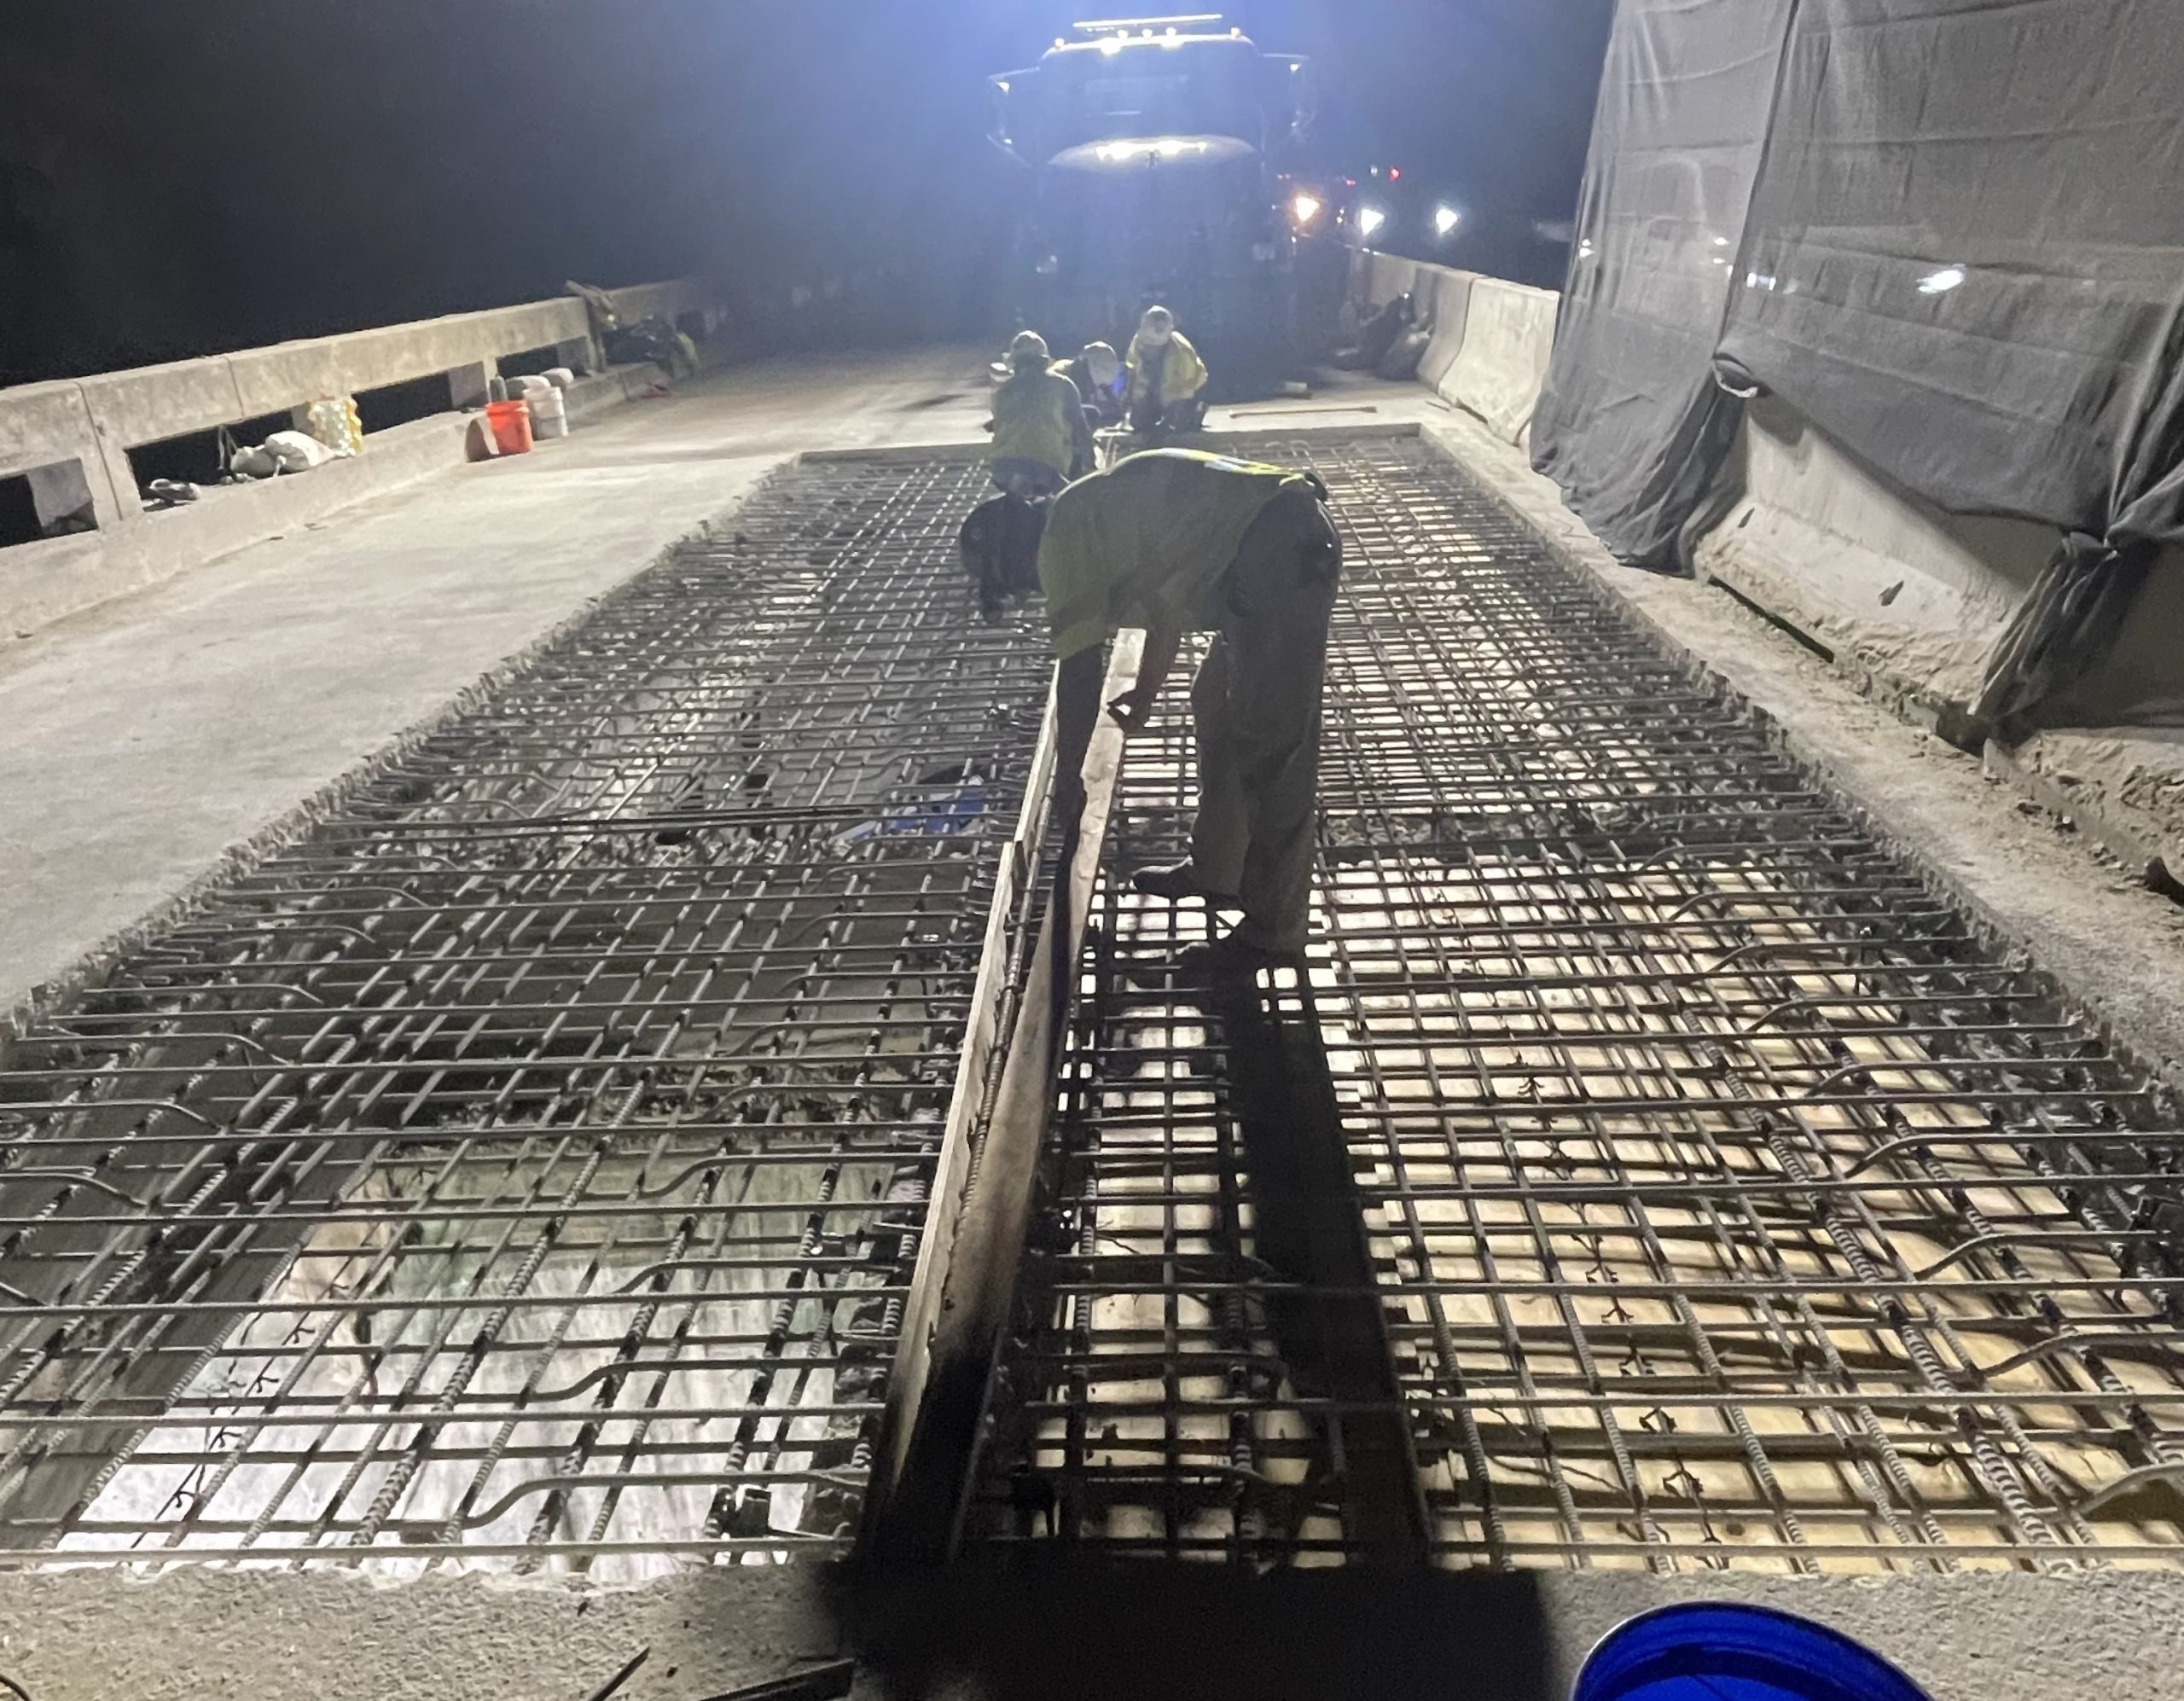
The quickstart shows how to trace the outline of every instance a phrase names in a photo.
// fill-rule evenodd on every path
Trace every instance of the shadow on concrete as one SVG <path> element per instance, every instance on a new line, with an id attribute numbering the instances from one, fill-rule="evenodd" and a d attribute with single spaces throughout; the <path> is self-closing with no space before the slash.
<path id="1" fill-rule="evenodd" d="M 1482 1571 L 1290 1570 L 1268 1575 L 1189 1564 L 1094 1560 L 1053 1551 L 964 1562 L 944 1571 L 863 1582 L 845 1602 L 863 1668 L 858 1698 L 979 1698 L 979 1701 L 1119 1701 L 1172 1697 L 1214 1701 L 1560 1701 L 1542 1597 L 1533 1576 Z"/>
<path id="2" fill-rule="evenodd" d="M 1228 1100 L 1241 1139 L 1253 1215 L 1253 1251 L 1282 1287 L 1268 1292 L 1265 1303 L 1276 1343 L 1299 1396 L 1331 1401 L 1339 1414 L 1327 1419 L 1323 1434 L 1346 1542 L 1359 1559 L 1378 1565 L 1425 1565 L 1430 1560 L 1429 1530 L 1409 1425 L 1395 1372 L 1362 1214 L 1345 1142 L 1339 1104 L 1310 985 L 1269 991 L 1243 982 L 1198 995 L 1212 1025 L 1209 1041 L 1225 1050 Z"/>

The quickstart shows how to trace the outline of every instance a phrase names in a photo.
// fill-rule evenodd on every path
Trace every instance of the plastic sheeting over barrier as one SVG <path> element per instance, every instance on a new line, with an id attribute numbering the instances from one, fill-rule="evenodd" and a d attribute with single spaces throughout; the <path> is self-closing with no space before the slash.
<path id="1" fill-rule="evenodd" d="M 1786 399 L 1822 430 L 1919 494 L 1954 512 L 1999 514 L 2055 525 L 2067 538 L 1992 659 L 1979 717 L 2005 723 L 2061 694 L 2122 624 L 2158 543 L 2184 537 L 2184 11 L 2164 0 L 1797 0 L 1769 141 L 1722 339 L 1722 359 Z"/>
<path id="2" fill-rule="evenodd" d="M 1560 484 L 1571 507 L 1618 557 L 1643 566 L 1669 565 L 1681 527 L 1702 503 L 1735 431 L 1736 405 L 1715 383 L 1712 364 L 1775 88 L 1789 0 L 1623 0 L 1610 41 L 1555 347 L 1531 427 L 1534 465 Z"/>
<path id="3" fill-rule="evenodd" d="M 1574 508 L 1625 560 L 1658 566 L 1706 498 L 1735 419 L 1711 381 L 1763 386 L 1852 453 L 1944 509 L 2035 520 L 2071 535 L 1996 661 L 1987 707 L 1997 718 L 2030 707 L 2115 624 L 2155 542 L 2184 537 L 2184 15 L 2168 0 L 1624 0 L 1609 54 L 1561 330 L 1535 428 L 1535 463 L 1562 484 Z"/>
<path id="4" fill-rule="evenodd" d="M 1949 511 L 2001 513 L 2112 538 L 2176 535 L 2184 511 L 2184 471 L 2177 467 L 2181 307 L 2184 309 L 2184 13 L 2173 0 L 1798 0 L 1721 352 L 1826 431 Z"/>

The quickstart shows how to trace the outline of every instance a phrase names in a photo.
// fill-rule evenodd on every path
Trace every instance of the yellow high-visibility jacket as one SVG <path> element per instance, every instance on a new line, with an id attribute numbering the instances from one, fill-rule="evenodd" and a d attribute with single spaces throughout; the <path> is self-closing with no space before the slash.
<path id="1" fill-rule="evenodd" d="M 1187 400 L 1197 395 L 1207 384 L 1210 373 L 1189 340 L 1178 332 L 1174 334 L 1164 351 L 1147 345 L 1141 334 L 1133 338 L 1128 354 L 1128 403 L 1134 406 L 1149 394 L 1155 371 L 1160 375 L 1160 393 L 1164 404 Z"/>
<path id="2" fill-rule="evenodd" d="M 1187 630 L 1211 630 L 1220 624 L 1211 592 L 1236 557 L 1246 534 L 1269 503 L 1287 486 L 1306 481 L 1305 475 L 1283 467 L 1195 450 L 1169 449 L 1141 452 L 1072 485 L 1054 498 L 1037 564 L 1059 656 L 1064 659 L 1107 641 L 1122 626 Z"/>
<path id="3" fill-rule="evenodd" d="M 1065 480 L 1072 474 L 1080 439 L 1086 433 L 1079 394 L 1073 381 L 1050 369 L 1014 373 L 994 392 L 992 456 L 1024 457 L 1050 467 Z"/>

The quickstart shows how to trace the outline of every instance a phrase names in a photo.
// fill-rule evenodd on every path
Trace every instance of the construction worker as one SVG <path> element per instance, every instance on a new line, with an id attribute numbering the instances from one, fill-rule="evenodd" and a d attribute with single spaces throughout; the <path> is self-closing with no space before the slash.
<path id="1" fill-rule="evenodd" d="M 959 531 L 957 543 L 961 562 L 974 589 L 983 621 L 990 626 L 1003 623 L 1012 601 L 1037 590 L 1036 557 L 1045 520 L 1044 500 L 1029 500 L 1005 494 L 976 506 Z"/>
<path id="2" fill-rule="evenodd" d="M 1016 334 L 1009 354 L 1010 374 L 996 390 L 990 429 L 994 433 L 990 463 L 995 484 L 1004 491 L 1027 497 L 1050 495 L 1094 463 L 1094 443 L 1076 385 L 1053 368 L 1046 342 L 1037 333 L 1027 330 Z"/>
<path id="3" fill-rule="evenodd" d="M 1103 647 L 1121 626 L 1142 625 L 1147 633 L 1135 683 L 1107 707 L 1127 734 L 1143 727 L 1188 630 L 1216 633 L 1191 691 L 1199 759 L 1199 802 L 1187 861 L 1139 871 L 1133 881 L 1139 891 L 1173 902 L 1194 897 L 1243 914 L 1232 932 L 1187 953 L 1178 967 L 1194 978 L 1226 978 L 1300 957 L 1306 942 L 1316 834 L 1317 752 L 1325 646 L 1340 571 L 1340 543 L 1319 481 L 1310 474 L 1188 450 L 1142 451 L 1070 486 L 1051 502 L 1035 561 L 1060 660 L 1059 772 L 1075 779 L 1097 717 Z"/>
<path id="4" fill-rule="evenodd" d="M 1193 345 L 1176 329 L 1173 313 L 1163 305 L 1147 308 L 1129 351 L 1126 415 L 1133 430 L 1146 433 L 1194 430 L 1203 422 L 1205 409 L 1204 393 L 1210 374 Z"/>
<path id="5" fill-rule="evenodd" d="M 1083 346 L 1077 358 L 1062 369 L 1079 390 L 1089 419 L 1095 427 L 1119 424 L 1123 416 L 1124 363 L 1120 355 L 1107 342 L 1093 342 Z"/>

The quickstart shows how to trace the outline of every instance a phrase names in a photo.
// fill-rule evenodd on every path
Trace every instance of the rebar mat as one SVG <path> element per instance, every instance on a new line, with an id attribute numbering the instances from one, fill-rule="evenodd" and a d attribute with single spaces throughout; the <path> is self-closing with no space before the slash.
<path id="1" fill-rule="evenodd" d="M 1443 1564 L 1893 1570 L 2108 1562 L 2173 1565 L 2184 1550 L 2181 1139 L 2168 1104 L 2110 1054 L 2040 974 L 2002 956 L 1775 748 L 1764 729 L 1664 660 L 1496 505 L 1420 444 L 1323 436 L 1269 442 L 1264 453 L 1316 467 L 1332 488 L 1350 549 L 1330 657 L 1315 944 L 1305 974 L 1279 972 L 1240 1001 L 1141 990 L 1130 974 L 1205 934 L 1205 911 L 1136 898 L 1118 872 L 1179 853 L 1193 787 L 1182 689 L 1126 757 L 1053 1151 L 1060 1180 L 1034 1237 L 1025 1321 L 997 1396 L 975 1526 L 990 1542 L 1047 1539 L 1249 1563 L 1334 1563 L 1414 1539 Z"/>
<path id="2" fill-rule="evenodd" d="M 996 880 L 1039 729 L 1050 659 L 1037 622 L 992 631 L 975 624 L 952 540 L 984 473 L 967 456 L 807 464 L 764 486 L 723 536 L 684 546 L 347 792 L 307 831 L 238 874 L 0 1057 L 0 1560 L 234 1559 L 416 1570 L 435 1559 L 631 1577 L 694 1557 L 839 1544 L 853 1523 Z"/>

